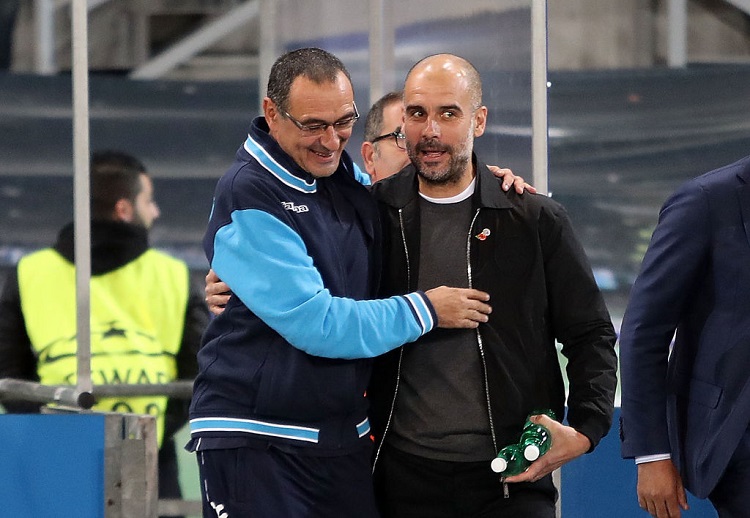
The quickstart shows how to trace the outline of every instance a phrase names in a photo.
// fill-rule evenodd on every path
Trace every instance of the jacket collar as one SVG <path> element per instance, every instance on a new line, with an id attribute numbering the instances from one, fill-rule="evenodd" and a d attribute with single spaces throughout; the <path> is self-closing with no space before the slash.
<path id="1" fill-rule="evenodd" d="M 306 193 L 316 193 L 318 186 L 318 179 L 297 165 L 294 161 L 279 145 L 269 133 L 269 128 L 264 117 L 257 117 L 253 121 L 247 138 L 242 148 L 265 169 L 281 182 L 294 189 Z M 334 174 L 341 174 L 356 177 L 354 163 L 344 150 L 338 169 Z"/>
<path id="2" fill-rule="evenodd" d="M 373 187 L 373 192 L 381 201 L 398 209 L 403 208 L 418 198 L 418 181 L 415 167 L 410 164 L 397 174 L 376 183 Z M 472 198 L 476 206 L 483 208 L 508 209 L 512 207 L 500 185 L 501 181 L 487 168 L 486 164 L 478 160 L 476 154 L 472 154 L 472 162 L 477 172 L 477 179 L 476 188 Z"/>
<path id="3" fill-rule="evenodd" d="M 118 221 L 93 220 L 90 228 L 91 242 L 91 275 L 100 275 L 115 270 L 136 259 L 149 249 L 148 232 L 144 227 Z M 74 224 L 70 223 L 61 229 L 53 248 L 68 261 L 74 264 Z"/>

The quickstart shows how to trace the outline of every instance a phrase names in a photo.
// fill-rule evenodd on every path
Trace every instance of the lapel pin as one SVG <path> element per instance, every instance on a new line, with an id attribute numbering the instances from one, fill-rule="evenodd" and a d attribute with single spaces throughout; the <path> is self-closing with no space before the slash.
<path id="1" fill-rule="evenodd" d="M 491 232 L 488 228 L 484 228 L 481 233 L 477 234 L 475 237 L 481 241 L 484 241 L 491 233 Z"/>

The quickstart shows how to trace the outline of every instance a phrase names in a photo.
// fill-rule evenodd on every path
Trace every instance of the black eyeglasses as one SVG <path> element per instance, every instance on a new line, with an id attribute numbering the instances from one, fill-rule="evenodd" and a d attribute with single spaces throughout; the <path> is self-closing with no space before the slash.
<path id="1" fill-rule="evenodd" d="M 406 138 L 405 134 L 401 132 L 401 128 L 399 126 L 396 130 L 390 133 L 378 136 L 371 140 L 373 144 L 379 141 L 393 137 L 396 144 L 399 149 L 406 150 Z"/>
<path id="2" fill-rule="evenodd" d="M 354 115 L 345 118 L 332 123 L 322 122 L 318 122 L 306 124 L 301 122 L 284 110 L 279 110 L 283 115 L 291 121 L 305 134 L 311 136 L 321 136 L 327 131 L 328 127 L 333 127 L 337 133 L 351 130 L 353 126 L 360 116 L 357 109 L 356 104 L 353 103 Z"/>

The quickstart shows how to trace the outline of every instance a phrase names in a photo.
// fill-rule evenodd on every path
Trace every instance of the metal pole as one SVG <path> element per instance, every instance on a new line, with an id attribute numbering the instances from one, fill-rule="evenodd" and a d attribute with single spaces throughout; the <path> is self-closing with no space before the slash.
<path id="1" fill-rule="evenodd" d="M 531 48 L 532 58 L 531 69 L 532 129 L 532 183 L 540 193 L 548 193 L 548 104 L 547 99 L 548 90 L 547 69 L 548 63 L 547 34 L 547 0 L 532 0 L 531 19 L 531 30 L 532 36 Z"/>
<path id="2" fill-rule="evenodd" d="M 372 104 L 384 94 L 384 84 L 383 73 L 384 51 L 382 42 L 384 18 L 383 0 L 369 0 L 369 69 L 370 75 L 369 104 Z"/>
<path id="3" fill-rule="evenodd" d="M 389 0 L 369 0 L 369 19 L 370 25 L 369 37 L 370 83 L 369 100 L 371 104 L 388 92 L 394 89 L 395 59 L 395 30 Z"/>
<path id="4" fill-rule="evenodd" d="M 684 68 L 687 64 L 687 0 L 669 0 L 667 8 L 667 23 L 668 37 L 667 54 L 668 66 L 671 68 Z"/>
<path id="5" fill-rule="evenodd" d="M 140 385 L 130 384 L 94 385 L 92 392 L 78 390 L 76 387 L 59 385 L 43 385 L 37 382 L 8 378 L 0 378 L 0 396 L 15 401 L 28 401 L 48 404 L 55 403 L 67 406 L 89 409 L 94 405 L 96 399 L 108 397 L 127 397 L 166 396 L 170 398 L 189 400 L 192 396 L 193 380 L 176 380 L 170 383 L 158 384 L 146 384 Z"/>
<path id="6" fill-rule="evenodd" d="M 12 400 L 19 400 L 46 404 L 51 403 L 60 404 L 69 407 L 79 407 L 85 409 L 90 409 L 94 403 L 94 396 L 89 392 L 82 392 L 73 387 L 63 386 L 47 386 L 34 382 L 24 380 L 10 379 L 0 379 L 0 395 Z"/>
<path id="7" fill-rule="evenodd" d="M 73 113 L 74 205 L 76 283 L 77 319 L 77 386 L 79 392 L 91 392 L 92 388 L 91 374 L 90 289 L 91 264 L 90 251 L 89 132 L 88 73 L 87 4 L 86 0 L 73 0 L 72 7 Z"/>
<path id="8" fill-rule="evenodd" d="M 57 71 L 55 56 L 55 4 L 54 0 L 34 0 L 34 14 L 36 38 L 35 53 L 35 65 L 36 73 L 42 75 L 54 75 Z"/>
<path id="9" fill-rule="evenodd" d="M 263 115 L 262 103 L 266 93 L 266 85 L 272 66 L 278 55 L 277 0 L 260 0 L 260 37 L 259 60 L 258 82 L 259 102 L 259 114 Z"/>
<path id="10" fill-rule="evenodd" d="M 531 27 L 532 38 L 531 49 L 532 69 L 531 73 L 532 107 L 532 158 L 533 184 L 540 193 L 546 193 L 550 196 L 548 185 L 548 90 L 549 86 L 547 74 L 548 62 L 547 0 L 532 0 Z M 561 472 L 558 468 L 552 473 L 553 481 L 560 496 L 556 503 L 556 518 L 561 518 L 561 503 L 562 487 Z"/>

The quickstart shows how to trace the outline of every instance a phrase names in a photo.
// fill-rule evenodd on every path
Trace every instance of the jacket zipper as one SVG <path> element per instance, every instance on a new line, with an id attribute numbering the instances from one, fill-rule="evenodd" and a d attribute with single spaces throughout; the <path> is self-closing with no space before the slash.
<path id="1" fill-rule="evenodd" d="M 374 457 L 372 471 L 374 473 L 377 462 L 391 424 L 400 383 L 400 377 L 403 354 L 403 345 L 399 350 L 399 355 L 395 385 L 393 398 L 390 406 L 388 418 Z M 399 209 L 398 213 L 399 217 L 399 225 L 402 241 L 404 248 L 405 254 L 407 281 L 407 291 L 411 286 L 411 278 L 409 252 L 408 250 L 403 221 L 403 209 Z"/>
<path id="2" fill-rule="evenodd" d="M 499 451 L 493 418 L 492 409 L 489 391 L 489 381 L 486 358 L 481 334 L 477 327 L 476 332 L 477 342 L 483 373 L 484 389 L 487 407 L 491 435 L 493 446 L 495 452 Z M 473 284 L 471 254 L 471 240 L 474 234 L 473 229 L 479 214 L 480 210 L 478 207 L 470 225 L 467 240 L 466 252 L 467 256 L 467 271 L 469 288 L 474 288 Z M 503 486 L 503 498 L 509 498 L 509 491 L 508 484 L 501 479 Z"/>
<path id="3" fill-rule="evenodd" d="M 486 361 L 482 338 L 478 328 L 476 332 L 478 346 L 483 372 L 484 389 L 487 406 L 491 436 L 494 450 L 499 451 L 492 414 L 488 383 L 488 378 Z M 372 471 L 374 471 L 392 421 L 395 405 L 400 384 L 400 377 L 403 354 L 403 346 L 399 351 L 399 357 L 393 398 L 391 404 L 387 421 L 374 458 Z M 473 235 L 472 230 L 481 209 L 477 209 L 470 225 L 467 240 L 466 252 L 467 256 L 467 272 L 469 288 L 473 288 L 473 282 L 471 264 L 471 239 Z M 407 272 L 407 288 L 411 290 L 411 277 L 409 253 L 405 233 L 405 229 L 403 221 L 403 209 L 399 209 L 399 224 L 405 255 Z M 503 481 L 503 490 L 504 498 L 509 498 L 508 484 Z"/>
<path id="4" fill-rule="evenodd" d="M 496 452 L 499 451 L 497 443 L 495 428 L 491 408 L 491 404 L 489 390 L 489 384 L 486 357 L 481 334 L 477 328 L 476 332 L 477 342 L 483 373 L 484 389 L 487 406 L 490 430 L 494 448 Z M 473 282 L 471 260 L 471 240 L 473 236 L 473 231 L 474 225 L 481 209 L 477 209 L 471 223 L 468 233 L 466 251 L 468 283 L 469 288 L 473 288 Z"/>

